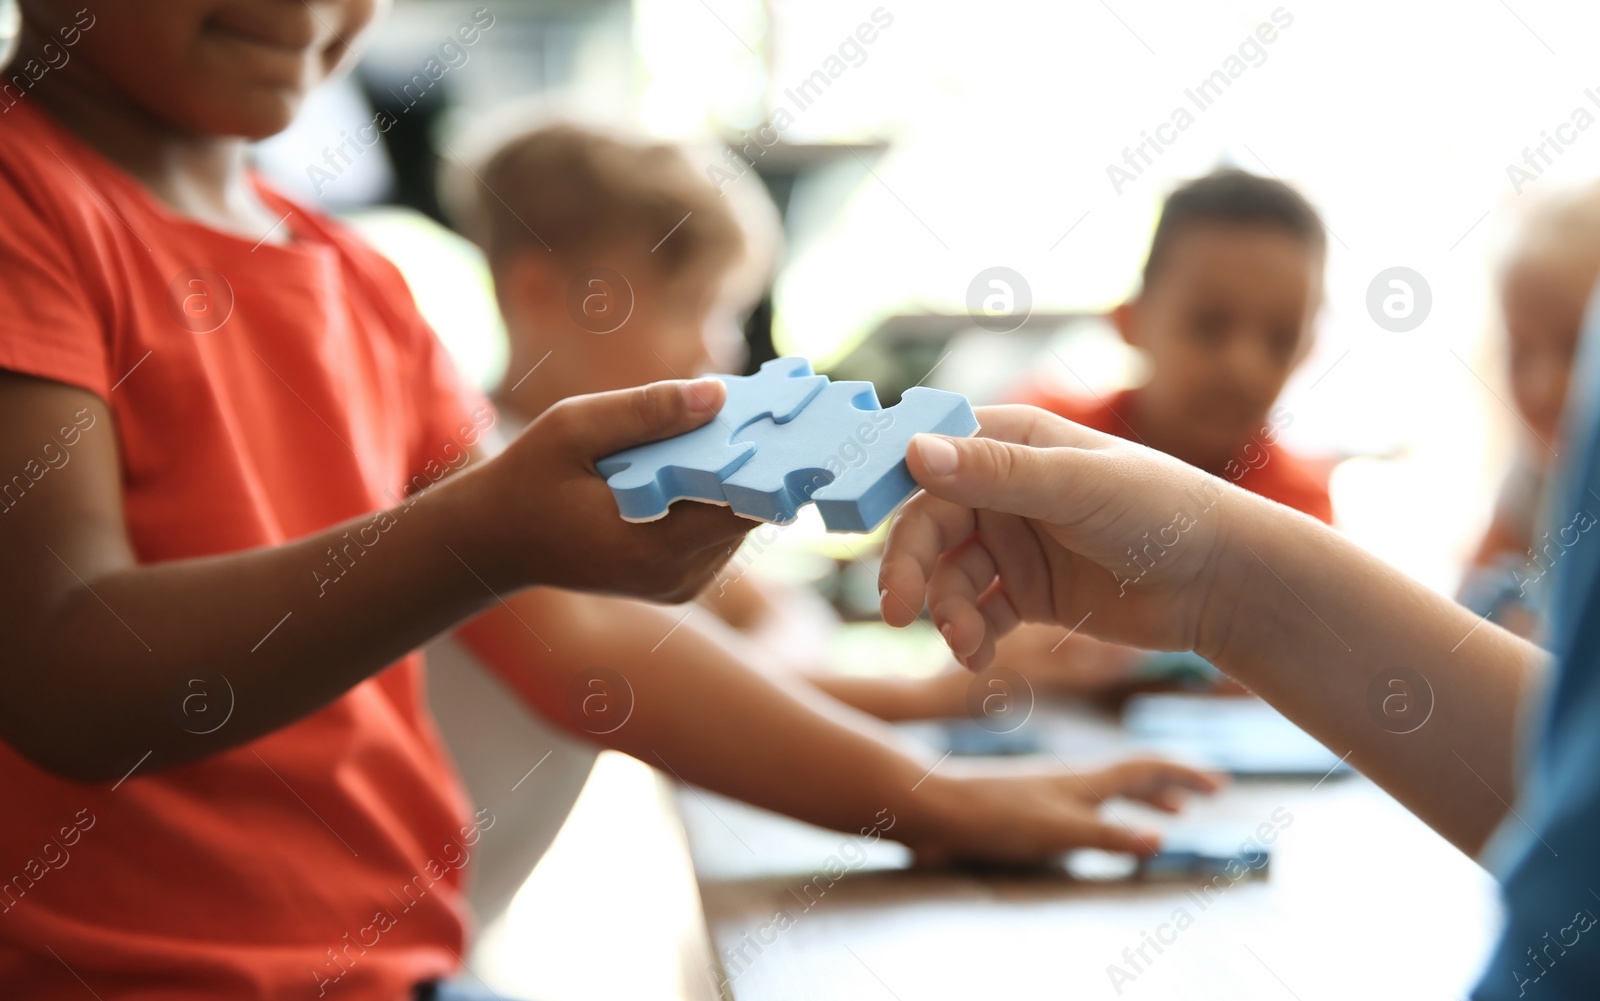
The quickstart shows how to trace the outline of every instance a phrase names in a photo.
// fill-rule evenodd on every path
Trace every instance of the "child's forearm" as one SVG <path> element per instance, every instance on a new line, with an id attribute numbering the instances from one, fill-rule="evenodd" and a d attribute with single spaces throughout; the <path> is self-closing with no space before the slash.
<path id="1" fill-rule="evenodd" d="M 0 662 L 0 737 L 45 769 L 83 780 L 118 779 L 134 767 L 158 768 L 202 758 L 275 730 L 321 707 L 434 634 L 522 586 L 537 582 L 683 601 L 701 588 L 750 524 L 719 508 L 699 504 L 646 527 L 617 519 L 609 489 L 593 469 L 594 457 L 703 425 L 721 402 L 722 384 L 659 383 L 631 390 L 574 398 L 552 408 L 500 455 L 392 506 L 283 545 L 152 565 L 132 549 L 121 499 L 122 471 L 111 413 L 103 401 L 80 389 L 0 371 L 0 470 L 21 469 L 34 482 L 22 500 L 5 499 L 0 525 L 0 632 L 8 640 L 8 656 Z M 48 476 L 34 456 L 74 412 L 92 428 Z M 248 541 L 257 537 L 248 514 L 224 512 L 211 519 L 212 531 Z M 318 489 L 317 476 L 360 476 L 351 464 L 339 469 L 306 468 L 306 481 L 273 488 L 306 499 Z M 145 538 L 171 537 L 183 528 L 156 526 Z M 360 510 L 345 484 L 344 508 Z M 322 506 L 305 500 L 316 518 Z"/>
<path id="2" fill-rule="evenodd" d="M 8 595 L 14 607 L 32 607 L 27 626 L 10 634 L 14 670 L 5 671 L 0 724 L 9 743 L 47 769 L 81 780 L 116 780 L 137 766 L 144 772 L 196 760 L 264 735 L 325 705 L 431 636 L 496 600 L 480 574 L 489 574 L 482 537 L 457 501 L 469 484 L 465 475 L 384 511 L 362 516 L 289 544 L 212 558 L 103 570 L 104 550 L 44 536 L 36 545 L 54 544 L 56 566 L 71 569 L 52 594 Z"/>
<path id="3" fill-rule="evenodd" d="M 461 628 L 458 635 L 536 710 L 574 733 L 636 757 L 693 784 L 826 827 L 854 833 L 887 817 L 899 818 L 893 838 L 909 837 L 930 827 L 941 800 L 938 780 L 922 781 L 935 761 L 913 757 L 886 727 L 808 689 L 800 679 L 776 680 L 748 665 L 757 652 L 704 609 L 655 607 L 628 601 L 536 589 L 510 599 L 508 608 L 494 608 Z M 605 712 L 586 717 L 582 702 L 587 694 L 604 701 Z"/>
<path id="4" fill-rule="evenodd" d="M 889 721 L 935 719 L 959 716 L 966 711 L 965 698 L 974 678 L 969 672 L 952 670 L 928 677 L 870 677 L 833 675 L 812 675 L 806 677 L 816 688 L 835 699 L 880 719 Z"/>
<path id="5" fill-rule="evenodd" d="M 1223 569 L 1212 589 L 1198 650 L 1353 763 L 1468 854 L 1478 851 L 1515 798 L 1514 749 L 1516 730 L 1528 693 L 1548 664 L 1545 652 L 1415 582 L 1322 525 L 1262 499 L 1232 491 Z"/>

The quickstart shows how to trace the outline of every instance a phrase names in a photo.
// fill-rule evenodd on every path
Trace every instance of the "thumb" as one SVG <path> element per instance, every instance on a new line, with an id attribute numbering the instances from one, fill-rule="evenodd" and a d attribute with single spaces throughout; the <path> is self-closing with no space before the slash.
<path id="1" fill-rule="evenodd" d="M 726 386 L 716 378 L 690 381 L 668 380 L 623 390 L 571 397 L 555 405 L 547 414 L 559 422 L 570 446 L 584 457 L 594 460 L 634 446 L 669 438 L 696 429 L 714 418 L 726 400 Z"/>
<path id="2" fill-rule="evenodd" d="M 1042 520 L 1052 520 L 1059 514 L 1068 483 L 1088 454 L 1082 450 L 1068 447 L 1041 448 L 980 437 L 958 438 L 927 434 L 913 436 L 907 452 L 907 464 L 915 480 L 932 495 L 968 508 L 993 510 Z"/>

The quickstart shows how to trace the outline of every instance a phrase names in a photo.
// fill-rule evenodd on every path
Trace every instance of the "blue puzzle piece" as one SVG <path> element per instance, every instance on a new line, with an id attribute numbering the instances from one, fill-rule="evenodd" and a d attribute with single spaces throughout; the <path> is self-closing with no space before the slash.
<path id="1" fill-rule="evenodd" d="M 970 404 L 961 395 L 917 387 L 908 391 L 897 406 L 882 410 L 870 382 L 827 383 L 804 359 L 791 357 L 767 362 L 755 377 L 718 376 L 729 386 L 729 398 L 717 420 L 686 435 L 621 452 L 596 464 L 613 490 L 625 520 L 646 521 L 664 516 L 671 502 L 681 497 L 731 505 L 736 514 L 781 524 L 793 521 L 801 505 L 814 500 L 829 531 L 870 531 L 917 488 L 903 459 L 911 437 L 923 431 L 965 437 L 978 429 Z"/>
<path id="2" fill-rule="evenodd" d="M 671 439 L 625 450 L 599 460 L 596 468 L 609 482 L 625 520 L 648 521 L 664 517 L 670 504 L 680 498 L 726 504 L 720 483 L 754 453 L 751 444 L 733 441 L 744 426 L 767 419 L 781 424 L 793 418 L 828 383 L 825 376 L 814 375 L 807 359 L 787 356 L 764 363 L 756 376 L 718 375 L 727 387 L 727 400 L 715 419 L 702 427 Z"/>
<path id="3" fill-rule="evenodd" d="M 925 432 L 966 437 L 979 427 L 968 401 L 959 394 L 918 387 L 908 390 L 896 407 L 881 409 L 871 382 L 839 382 L 830 384 L 788 423 L 755 422 L 735 439 L 752 443 L 756 453 L 723 481 L 724 495 L 736 513 L 766 521 L 787 523 L 796 519 L 800 505 L 814 501 L 828 531 L 867 532 L 875 527 L 917 488 L 904 459 L 912 435 Z"/>

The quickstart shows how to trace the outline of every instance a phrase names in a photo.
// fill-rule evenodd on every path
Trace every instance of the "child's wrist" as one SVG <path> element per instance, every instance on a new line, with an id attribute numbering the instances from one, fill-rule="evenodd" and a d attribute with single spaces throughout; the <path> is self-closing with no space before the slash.
<path id="1" fill-rule="evenodd" d="M 482 463 L 449 478 L 429 489 L 421 498 L 408 502 L 420 506 L 426 504 L 441 542 L 472 574 L 497 593 L 515 590 L 537 583 L 527 579 L 526 562 L 515 558 L 517 549 L 504 538 L 505 517 L 496 507 L 499 492 L 489 463 Z"/>
<path id="2" fill-rule="evenodd" d="M 1236 489 L 1219 508 L 1221 520 L 1204 578 L 1200 582 L 1201 599 L 1196 624 L 1194 652 L 1224 670 L 1233 657 L 1232 651 L 1251 648 L 1253 631 L 1270 616 L 1263 602 L 1264 577 L 1277 587 L 1271 594 L 1281 598 L 1290 596 L 1281 578 L 1273 582 L 1266 572 L 1282 562 L 1283 539 L 1293 536 L 1294 525 L 1285 526 L 1285 522 L 1298 522 L 1306 517 L 1281 505 Z"/>
<path id="3" fill-rule="evenodd" d="M 960 782 L 940 773 L 940 767 L 948 763 L 915 761 L 913 769 L 917 774 L 903 774 L 885 797 L 886 808 L 880 815 L 894 818 L 894 828 L 885 833 L 915 850 L 934 844 L 943 844 L 949 840 L 949 832 L 960 822 L 965 806 Z"/>

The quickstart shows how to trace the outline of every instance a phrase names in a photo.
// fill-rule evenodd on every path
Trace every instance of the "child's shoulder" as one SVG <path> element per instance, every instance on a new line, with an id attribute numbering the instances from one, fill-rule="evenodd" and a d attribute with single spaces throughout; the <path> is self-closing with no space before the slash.
<path id="1" fill-rule="evenodd" d="M 0 207 L 0 215 L 15 219 L 19 214 L 39 218 L 56 231 L 71 221 L 74 206 L 92 207 L 95 194 L 86 175 L 92 172 L 92 165 L 84 162 L 77 143 L 41 111 L 24 101 L 0 111 Z"/>

